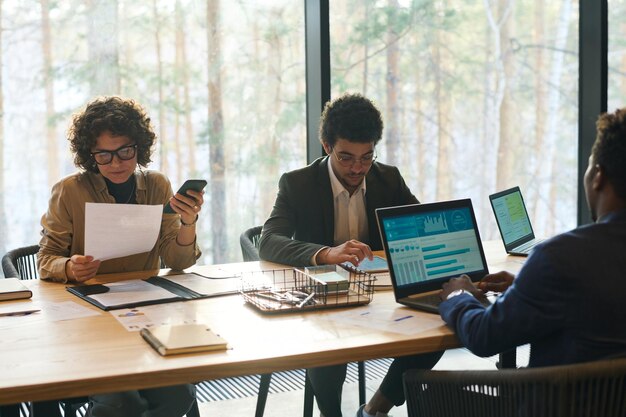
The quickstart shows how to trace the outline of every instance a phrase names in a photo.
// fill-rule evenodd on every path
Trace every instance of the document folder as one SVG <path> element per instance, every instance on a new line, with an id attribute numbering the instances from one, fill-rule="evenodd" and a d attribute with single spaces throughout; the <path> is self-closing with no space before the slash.
<path id="1" fill-rule="evenodd" d="M 182 274 L 167 276 L 156 276 L 143 280 L 138 279 L 102 284 L 82 285 L 67 287 L 68 291 L 105 311 L 126 308 L 131 308 L 148 305 L 204 298 L 221 295 L 234 293 L 238 291 L 240 286 L 240 279 L 221 279 L 215 280 L 196 274 Z"/>

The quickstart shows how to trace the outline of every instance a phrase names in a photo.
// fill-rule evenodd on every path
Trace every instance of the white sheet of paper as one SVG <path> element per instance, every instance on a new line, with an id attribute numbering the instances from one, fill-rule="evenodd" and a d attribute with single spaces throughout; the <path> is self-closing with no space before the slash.
<path id="1" fill-rule="evenodd" d="M 91 294 L 89 297 L 99 302 L 105 306 L 113 306 L 117 305 L 172 298 L 177 295 L 165 289 L 139 279 L 103 284 L 110 289 L 108 292 L 99 294 Z"/>
<path id="2" fill-rule="evenodd" d="M 350 309 L 327 316 L 328 319 L 341 323 L 359 326 L 408 335 L 411 335 L 441 327 L 445 325 L 438 314 L 417 314 L 410 309 L 402 307 L 381 309 L 375 311 L 371 311 L 367 308 L 358 308 Z"/>
<path id="3" fill-rule="evenodd" d="M 46 316 L 53 321 L 60 321 L 76 319 L 87 317 L 100 315 L 102 313 L 94 310 L 71 301 L 64 302 L 57 302 L 45 305 L 42 310 L 45 316 Z"/>
<path id="4" fill-rule="evenodd" d="M 147 328 L 162 325 L 191 324 L 196 324 L 200 323 L 205 319 L 194 309 L 187 308 L 183 303 L 173 303 L 167 305 L 167 308 L 163 308 L 163 305 L 156 305 L 136 307 L 131 309 L 121 309 L 108 312 L 114 317 L 124 326 L 127 331 L 138 331 L 142 328 Z"/>
<path id="5" fill-rule="evenodd" d="M 207 278 L 201 275 L 194 274 L 188 273 L 190 274 L 166 275 L 161 277 L 183 286 L 198 293 L 208 295 L 214 295 L 232 292 L 238 292 L 241 288 L 241 282 L 240 278 L 235 278 L 215 279 Z"/>
<path id="6" fill-rule="evenodd" d="M 85 255 L 90 256 L 102 261 L 151 251 L 157 240 L 161 224 L 163 205 L 158 205 L 86 203 L 85 214 Z"/>

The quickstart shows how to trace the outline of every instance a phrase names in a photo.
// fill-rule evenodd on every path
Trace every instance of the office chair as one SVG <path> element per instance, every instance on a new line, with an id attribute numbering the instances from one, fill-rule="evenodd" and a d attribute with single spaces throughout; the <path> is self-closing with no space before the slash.
<path id="1" fill-rule="evenodd" d="M 39 249 L 38 245 L 24 247 L 15 249 L 8 252 L 2 257 L 2 267 L 5 277 L 17 277 L 23 280 L 38 279 L 39 277 L 36 262 L 36 255 Z"/>
<path id="2" fill-rule="evenodd" d="M 260 261 L 258 249 L 263 226 L 255 226 L 244 231 L 240 236 L 240 244 L 244 261 Z M 263 415 L 271 380 L 272 374 L 261 374 L 255 417 L 262 417 Z M 314 395 L 307 376 L 305 376 L 304 403 L 304 417 L 311 417 L 313 413 L 313 403 Z M 359 395 L 359 404 L 365 403 L 366 382 L 365 379 L 365 366 L 363 360 L 357 363 L 358 369 L 358 377 L 359 385 L 358 389 Z"/>
<path id="3" fill-rule="evenodd" d="M 39 279 L 36 261 L 36 256 L 39 250 L 38 244 L 25 247 L 17 248 L 6 253 L 2 258 L 2 267 L 5 278 L 16 277 L 22 280 Z M 62 405 L 64 417 L 75 416 L 78 409 L 79 409 L 89 402 L 88 397 L 75 397 L 77 398 L 63 399 L 58 401 L 44 401 L 31 403 L 30 408 L 30 412 L 36 416 L 57 417 L 61 417 L 61 415 L 58 404 Z M 9 416 L 19 417 L 18 405 L 0 406 L 0 417 Z M 197 400 L 187 414 L 187 417 L 200 417 Z"/>
<path id="4" fill-rule="evenodd" d="M 626 358 L 614 360 L 605 360 L 578 364 L 536 368 L 470 371 L 451 371 L 411 370 L 404 374 L 404 385 L 409 417 L 441 417 L 458 416 L 471 417 L 542 416 L 561 417 L 626 416 Z"/>
<path id="5" fill-rule="evenodd" d="M 262 230 L 262 226 L 256 226 L 251 228 L 244 231 L 240 236 L 240 244 L 244 262 L 254 261 L 259 261 L 260 259 L 258 250 L 260 238 Z"/>

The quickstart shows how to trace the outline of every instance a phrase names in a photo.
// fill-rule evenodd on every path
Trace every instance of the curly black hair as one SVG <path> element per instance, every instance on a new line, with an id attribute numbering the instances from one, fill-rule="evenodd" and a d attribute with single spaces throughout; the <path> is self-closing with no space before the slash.
<path id="1" fill-rule="evenodd" d="M 79 168 L 93 172 L 99 172 L 95 161 L 91 154 L 91 150 L 95 146 L 97 138 L 104 132 L 108 131 L 115 136 L 127 136 L 137 144 L 137 163 L 144 168 L 151 162 L 151 152 L 156 139 L 156 135 L 152 127 L 150 119 L 143 108 L 133 100 L 112 96 L 110 97 L 99 97 L 88 103 L 84 110 L 74 115 L 68 133 L 71 150 L 74 155 L 74 164 Z"/>
<path id="2" fill-rule="evenodd" d="M 322 143 L 327 142 L 332 148 L 339 139 L 345 139 L 351 142 L 364 143 L 372 143 L 375 145 L 382 139 L 383 123 L 381 113 L 371 100 L 359 94 L 345 94 L 325 104 L 321 117 L 319 132 L 319 138 Z"/>
<path id="3" fill-rule="evenodd" d="M 597 136 L 592 148 L 592 162 L 603 168 L 609 181 L 612 185 L 617 195 L 622 199 L 626 199 L 626 108 L 618 109 L 613 113 L 603 113 L 598 119 L 596 124 L 597 130 Z"/>

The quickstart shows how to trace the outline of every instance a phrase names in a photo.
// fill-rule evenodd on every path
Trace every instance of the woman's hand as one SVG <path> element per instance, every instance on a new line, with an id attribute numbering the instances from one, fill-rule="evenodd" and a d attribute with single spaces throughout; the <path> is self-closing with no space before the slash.
<path id="1" fill-rule="evenodd" d="M 185 194 L 176 193 L 175 195 L 170 198 L 170 205 L 174 211 L 180 215 L 183 225 L 190 225 L 195 224 L 198 215 L 204 202 L 203 197 L 204 192 L 200 192 L 192 190 L 187 190 Z"/>
<path id="2" fill-rule="evenodd" d="M 92 256 L 79 255 L 75 254 L 66 262 L 65 269 L 66 274 L 69 280 L 79 282 L 83 282 L 95 276 L 99 268 L 101 261 L 99 260 L 94 260 Z"/>

